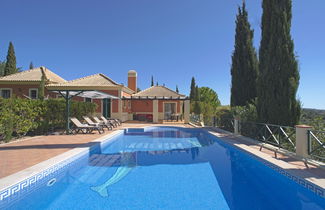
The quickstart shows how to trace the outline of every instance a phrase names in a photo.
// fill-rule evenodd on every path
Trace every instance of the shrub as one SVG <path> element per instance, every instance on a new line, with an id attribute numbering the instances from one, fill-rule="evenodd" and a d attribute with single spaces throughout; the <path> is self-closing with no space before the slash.
<path id="1" fill-rule="evenodd" d="M 43 101 L 41 100 L 33 100 L 17 98 L 4 99 L 0 98 L 0 138 L 4 138 L 6 141 L 10 141 L 12 135 L 19 137 L 26 135 L 27 133 L 34 134 L 46 134 L 49 130 L 53 130 L 57 128 L 63 128 L 65 124 L 65 111 L 66 113 L 65 104 L 65 100 L 61 99 L 51 99 Z M 96 111 L 96 104 L 82 102 L 72 101 L 71 106 L 71 116 L 81 118 L 81 116 L 90 114 Z"/>
<path id="2" fill-rule="evenodd" d="M 11 133 L 15 133 L 18 137 L 26 135 L 27 132 L 36 129 L 38 126 L 37 116 L 42 115 L 42 112 L 44 109 L 41 103 L 38 101 L 23 99 L 12 98 L 8 99 L 1 99 L 0 123 L 4 129 L 5 137 L 6 141 L 11 139 Z"/>
<path id="3" fill-rule="evenodd" d="M 257 115 L 256 106 L 253 104 L 248 104 L 245 106 L 240 106 L 232 107 L 231 110 L 232 114 L 234 117 L 239 119 L 244 122 L 256 122 L 257 120 Z"/>
<path id="4" fill-rule="evenodd" d="M 216 112 L 217 126 L 221 128 L 232 132 L 233 130 L 232 119 L 233 121 L 233 115 L 231 111 L 230 106 L 221 106 L 217 108 Z"/>
<path id="5" fill-rule="evenodd" d="M 7 122 L 4 126 L 5 130 L 4 131 L 4 138 L 5 142 L 9 142 L 12 138 L 13 130 L 13 119 L 11 118 L 9 118 Z"/>

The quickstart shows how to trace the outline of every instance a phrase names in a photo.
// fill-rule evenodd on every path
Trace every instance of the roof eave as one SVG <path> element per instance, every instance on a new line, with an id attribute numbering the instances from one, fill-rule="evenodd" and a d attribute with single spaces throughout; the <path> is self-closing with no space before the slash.
<path id="1" fill-rule="evenodd" d="M 122 86 L 122 90 L 127 93 L 132 94 L 136 93 L 135 92 L 135 91 L 123 85 L 120 86 Z"/>
<path id="2" fill-rule="evenodd" d="M 51 85 L 46 85 L 46 88 L 49 90 L 118 90 L 121 88 L 118 86 L 81 86 L 83 85 L 77 86 L 73 86 L 65 85 L 67 86 L 61 85 L 49 84 Z"/>
<path id="3" fill-rule="evenodd" d="M 31 84 L 39 84 L 40 82 L 40 80 L 0 80 L 0 84 L 7 84 L 16 85 Z"/>

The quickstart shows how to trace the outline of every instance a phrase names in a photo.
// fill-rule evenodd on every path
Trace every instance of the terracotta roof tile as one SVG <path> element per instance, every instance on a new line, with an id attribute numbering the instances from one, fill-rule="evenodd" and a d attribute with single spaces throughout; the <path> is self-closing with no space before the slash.
<path id="1" fill-rule="evenodd" d="M 71 87 L 84 86 L 82 87 L 89 86 L 97 86 L 95 87 L 102 86 L 119 86 L 121 85 L 117 83 L 108 77 L 103 74 L 99 73 L 100 74 L 96 74 L 88 76 L 73 80 L 58 84 L 51 84 L 47 86 L 64 87 Z"/>
<path id="2" fill-rule="evenodd" d="M 42 73 L 41 68 L 42 68 L 45 74 L 45 76 L 48 82 L 53 83 L 62 83 L 67 81 L 65 80 L 53 72 L 48 69 L 44 67 L 39 67 L 33 69 L 20 72 L 6 76 L 2 77 L 0 77 L 0 82 L 3 81 L 13 81 L 11 82 L 18 81 L 41 81 Z"/>
<path id="3" fill-rule="evenodd" d="M 132 95 L 133 98 L 133 96 L 136 97 L 156 97 L 183 97 L 186 95 L 179 94 L 176 92 L 166 87 L 162 86 L 153 86 L 149 88 Z"/>

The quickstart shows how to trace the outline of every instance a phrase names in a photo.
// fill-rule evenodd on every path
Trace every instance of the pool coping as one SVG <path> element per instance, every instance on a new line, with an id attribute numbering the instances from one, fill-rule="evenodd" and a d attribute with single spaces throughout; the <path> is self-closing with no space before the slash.
<path id="1" fill-rule="evenodd" d="M 91 146 L 90 147 L 76 148 L 70 150 L 49 159 L 41 162 L 37 164 L 25 169 L 8 176 L 4 177 L 0 179 L 0 202 L 4 197 L 8 197 L 11 193 L 12 194 L 18 191 L 23 187 L 27 187 L 24 181 L 34 177 L 37 175 L 58 165 L 81 154 L 90 150 Z M 117 130 L 93 140 L 89 143 L 101 143 L 105 141 L 105 143 L 113 140 L 113 137 L 120 134 L 124 132 L 124 129 L 120 130 Z M 12 188 L 17 185 L 18 185 L 15 189 L 12 189 L 12 192 L 7 192 L 10 194 L 4 194 L 4 191 L 8 190 Z M 35 179 L 29 184 L 33 183 L 39 180 Z M 22 186 L 19 187 L 19 183 L 22 183 Z"/>
<path id="2" fill-rule="evenodd" d="M 261 151 L 255 149 L 238 141 L 236 138 L 246 141 L 247 143 L 251 143 L 258 146 L 262 146 L 257 142 L 252 139 L 245 137 L 239 136 L 229 132 L 222 132 L 225 130 L 220 129 L 221 131 L 212 130 L 204 129 L 205 130 L 212 135 L 217 137 L 221 141 L 242 151 L 247 153 L 263 163 L 264 164 L 281 174 L 289 178 L 294 181 L 298 184 L 312 191 L 321 197 L 325 198 L 325 178 L 317 177 L 303 177 L 301 173 L 295 172 L 290 171 L 293 170 L 302 170 L 304 169 L 294 168 L 293 165 L 285 161 L 274 158 Z M 278 152 L 290 157 L 296 158 L 295 157 L 283 151 Z M 312 175 L 309 171 L 304 171 L 303 173 Z M 231 136 L 222 136 L 222 134 L 227 134 Z M 267 149 L 272 150 L 271 148 L 265 147 Z M 295 159 L 299 161 L 299 157 Z"/>

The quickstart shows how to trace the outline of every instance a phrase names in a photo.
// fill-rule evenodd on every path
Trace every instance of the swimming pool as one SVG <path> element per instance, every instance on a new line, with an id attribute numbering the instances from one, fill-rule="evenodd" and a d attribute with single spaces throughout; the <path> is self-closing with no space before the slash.
<path id="1" fill-rule="evenodd" d="M 22 190 L 9 201 L 3 199 L 0 203 L 0 209 L 219 209 L 309 209 L 316 210 L 325 208 L 325 199 L 270 168 L 253 156 L 219 140 L 214 136 L 201 129 L 194 129 L 167 127 L 149 127 L 142 129 L 128 129 L 108 141 L 92 146 L 91 150 L 80 155 L 67 166 L 56 172 L 34 185 L 29 189 Z"/>

